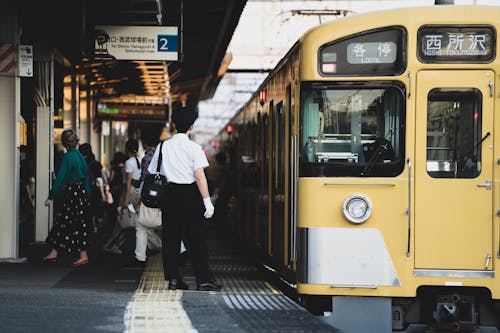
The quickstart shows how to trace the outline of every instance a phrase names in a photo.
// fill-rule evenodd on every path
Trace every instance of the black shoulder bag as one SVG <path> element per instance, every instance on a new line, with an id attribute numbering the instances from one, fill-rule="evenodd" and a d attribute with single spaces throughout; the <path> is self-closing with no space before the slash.
<path id="1" fill-rule="evenodd" d="M 144 205 L 150 208 L 162 208 L 162 203 L 166 198 L 166 190 L 168 182 L 165 176 L 160 174 L 160 170 L 162 162 L 162 151 L 163 141 L 162 141 L 159 148 L 160 149 L 159 154 L 156 172 L 155 174 L 150 174 L 145 176 L 144 182 L 141 193 L 141 200 Z"/>

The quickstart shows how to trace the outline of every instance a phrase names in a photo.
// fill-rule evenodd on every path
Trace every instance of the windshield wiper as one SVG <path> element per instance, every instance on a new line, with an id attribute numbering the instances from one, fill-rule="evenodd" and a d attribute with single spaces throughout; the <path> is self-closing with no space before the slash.
<path id="1" fill-rule="evenodd" d="M 474 153 L 475 154 L 476 149 L 481 146 L 485 139 L 489 137 L 492 134 L 489 132 L 488 131 L 476 145 L 475 145 L 470 153 Z"/>
<path id="2" fill-rule="evenodd" d="M 382 149 L 388 149 L 387 146 L 390 142 L 395 131 L 395 128 L 391 128 L 385 136 L 383 141 L 379 143 L 373 154 L 364 168 L 361 172 L 361 176 L 368 176 L 373 166 L 374 166 L 380 155 L 379 155 Z M 377 142 L 377 140 L 374 141 Z"/>
<path id="3" fill-rule="evenodd" d="M 474 145 L 471 150 L 467 151 L 464 155 L 464 159 L 466 162 L 465 166 L 464 164 L 464 170 L 467 166 L 467 163 L 469 160 L 474 163 L 477 162 L 477 158 L 476 149 L 482 147 L 482 143 L 492 134 L 489 132 L 487 132 L 481 139 L 481 140 Z"/>

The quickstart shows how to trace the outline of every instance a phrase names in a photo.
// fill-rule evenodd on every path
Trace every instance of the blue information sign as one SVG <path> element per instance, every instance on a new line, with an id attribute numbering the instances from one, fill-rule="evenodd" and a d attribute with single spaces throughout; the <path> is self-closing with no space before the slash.
<path id="1" fill-rule="evenodd" d="M 176 35 L 158 35 L 157 40 L 157 51 L 160 52 L 177 52 L 178 50 L 178 36 Z"/>

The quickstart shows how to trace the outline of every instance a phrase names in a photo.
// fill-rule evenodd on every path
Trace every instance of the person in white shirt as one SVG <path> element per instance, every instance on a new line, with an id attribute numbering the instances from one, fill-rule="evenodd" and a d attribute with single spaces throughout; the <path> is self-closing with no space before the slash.
<path id="1" fill-rule="evenodd" d="M 166 176 L 168 182 L 167 197 L 164 201 L 162 209 L 162 248 L 165 279 L 169 281 L 169 290 L 184 289 L 189 289 L 183 281 L 178 268 L 181 239 L 185 239 L 188 247 L 192 253 L 192 258 L 197 284 L 197 290 L 208 291 L 219 291 L 222 287 L 215 282 L 209 269 L 209 258 L 203 223 L 214 215 L 214 207 L 210 200 L 207 182 L 204 169 L 209 166 L 207 159 L 200 145 L 190 140 L 188 135 L 197 116 L 195 109 L 191 106 L 173 110 L 172 124 L 177 133 L 171 139 L 164 142 L 162 149 L 162 160 L 160 173 Z M 158 146 L 148 169 L 149 173 L 155 173 L 160 150 Z"/>
<path id="2" fill-rule="evenodd" d="M 125 164 L 124 171 L 125 169 L 125 192 L 123 197 L 122 208 L 126 208 L 130 202 L 136 211 L 138 210 L 140 203 L 140 191 L 141 165 L 141 159 L 137 156 L 138 146 L 138 141 L 134 139 L 130 139 L 125 144 L 125 148 L 128 158 Z"/>

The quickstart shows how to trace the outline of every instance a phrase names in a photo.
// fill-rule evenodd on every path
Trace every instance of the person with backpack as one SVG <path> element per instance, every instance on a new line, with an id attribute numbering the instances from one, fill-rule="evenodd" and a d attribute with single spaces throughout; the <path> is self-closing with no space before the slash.
<path id="1" fill-rule="evenodd" d="M 122 210 L 128 206 L 129 202 L 137 212 L 140 204 L 140 190 L 141 168 L 141 159 L 138 155 L 138 141 L 134 139 L 129 139 L 125 144 L 125 148 L 128 158 L 125 164 L 125 190 L 122 203 Z"/>
<path id="2" fill-rule="evenodd" d="M 157 240 L 161 244 L 161 239 L 155 234 L 155 229 L 148 225 L 143 225 L 144 221 L 141 220 L 141 214 L 145 214 L 148 212 L 155 212 L 156 209 L 147 207 L 140 203 L 140 211 L 138 221 L 135 226 L 136 232 L 136 245 L 133 258 L 128 266 L 137 266 L 142 267 L 145 265 L 147 257 L 147 249 L 151 239 Z M 147 131 L 149 132 L 144 131 L 141 139 L 145 154 L 141 161 L 141 172 L 140 183 L 142 183 L 147 175 L 149 175 L 148 168 L 151 160 L 155 152 L 159 137 L 155 135 L 154 130 Z M 161 213 L 158 208 L 159 215 L 158 213 L 158 227 L 161 227 Z"/>

